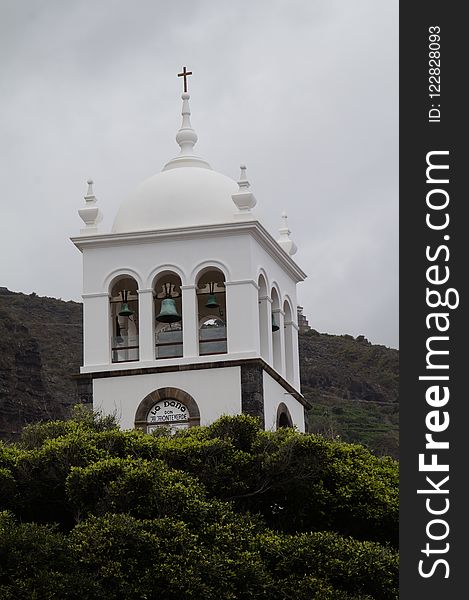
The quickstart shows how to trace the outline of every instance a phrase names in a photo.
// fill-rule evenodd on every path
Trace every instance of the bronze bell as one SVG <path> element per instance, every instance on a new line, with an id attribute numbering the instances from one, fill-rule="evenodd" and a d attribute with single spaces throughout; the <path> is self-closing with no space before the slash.
<path id="1" fill-rule="evenodd" d="M 135 313 L 129 307 L 128 303 L 127 302 L 123 302 L 121 306 L 121 309 L 118 314 L 123 317 L 129 317 L 133 315 Z"/>
<path id="2" fill-rule="evenodd" d="M 205 306 L 210 309 L 219 307 L 219 305 L 216 299 L 216 296 L 214 292 L 215 283 L 210 281 L 209 286 L 209 295 L 208 300 Z"/>
<path id="3" fill-rule="evenodd" d="M 182 319 L 181 315 L 177 312 L 176 303 L 173 298 L 164 298 L 161 303 L 160 313 L 156 316 L 156 320 L 160 322 L 167 323 L 172 323 L 181 321 Z"/>
<path id="4" fill-rule="evenodd" d="M 208 300 L 205 306 L 207 307 L 205 308 L 218 308 L 219 306 L 218 302 L 217 302 L 215 294 L 210 294 L 208 298 Z"/>
<path id="5" fill-rule="evenodd" d="M 280 328 L 278 324 L 277 325 L 275 318 L 275 316 L 272 312 L 272 332 L 275 332 L 279 330 Z"/>
<path id="6" fill-rule="evenodd" d="M 121 309 L 118 314 L 120 316 L 125 317 L 129 317 L 133 315 L 134 311 L 130 309 L 129 305 L 128 304 L 128 294 L 129 294 L 128 290 L 122 290 L 121 293 L 122 300 Z"/>

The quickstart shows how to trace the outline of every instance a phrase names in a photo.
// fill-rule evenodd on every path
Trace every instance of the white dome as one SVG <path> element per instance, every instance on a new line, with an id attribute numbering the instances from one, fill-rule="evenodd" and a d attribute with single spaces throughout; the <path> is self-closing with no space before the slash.
<path id="1" fill-rule="evenodd" d="M 238 191 L 238 184 L 230 178 L 210 169 L 196 166 L 179 166 L 161 172 L 143 181 L 136 190 L 121 206 L 114 221 L 113 228 L 114 233 L 174 228 L 197 225 L 228 223 L 235 221 L 236 206 L 231 196 Z"/>

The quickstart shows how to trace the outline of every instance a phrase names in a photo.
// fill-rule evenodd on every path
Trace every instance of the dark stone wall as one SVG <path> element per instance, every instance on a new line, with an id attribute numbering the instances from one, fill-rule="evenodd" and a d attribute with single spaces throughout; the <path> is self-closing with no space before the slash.
<path id="1" fill-rule="evenodd" d="M 261 364 L 248 364 L 241 364 L 241 388 L 242 410 L 243 413 L 261 418 L 262 427 L 264 427 L 264 406 L 263 383 L 263 369 Z"/>
<path id="2" fill-rule="evenodd" d="M 88 404 L 92 405 L 93 401 L 93 383 L 92 376 L 87 374 L 81 374 L 83 375 L 76 376 L 77 396 L 79 403 Z"/>

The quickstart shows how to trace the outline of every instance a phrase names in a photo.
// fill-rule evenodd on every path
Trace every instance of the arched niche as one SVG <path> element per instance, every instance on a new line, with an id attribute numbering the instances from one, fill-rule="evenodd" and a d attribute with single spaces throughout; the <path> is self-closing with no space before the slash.
<path id="1" fill-rule="evenodd" d="M 271 344 L 272 324 L 271 301 L 268 291 L 267 283 L 264 275 L 260 273 L 258 280 L 258 299 L 259 321 L 260 351 L 262 358 L 269 363 L 271 362 Z"/>
<path id="2" fill-rule="evenodd" d="M 292 310 L 289 302 L 285 299 L 284 306 L 284 323 L 285 345 L 285 369 L 286 371 L 285 376 L 288 382 L 294 382 L 294 359 L 295 355 L 294 350 L 294 342 L 293 327 L 294 327 Z"/>
<path id="3" fill-rule="evenodd" d="M 117 363 L 135 361 L 139 361 L 139 318 L 138 285 L 135 279 L 129 275 L 122 274 L 112 281 L 109 287 L 111 330 L 111 359 L 113 363 Z"/>
<path id="4" fill-rule="evenodd" d="M 285 403 L 281 402 L 278 407 L 277 411 L 277 415 L 276 422 L 277 429 L 284 428 L 293 428 L 293 421 L 289 410 Z"/>
<path id="5" fill-rule="evenodd" d="M 169 428 L 173 433 L 179 430 L 198 425 L 200 425 L 200 414 L 198 406 L 195 400 L 186 392 L 178 388 L 168 387 L 164 387 L 156 390 L 147 395 L 138 406 L 135 417 L 135 427 L 151 434 L 156 429 L 162 427 Z"/>
<path id="6" fill-rule="evenodd" d="M 180 276 L 174 272 L 166 270 L 159 273 L 155 278 L 153 284 L 154 295 L 155 327 L 155 355 L 156 359 L 174 358 L 183 356 L 183 330 L 182 307 L 181 280 Z"/>
<path id="7" fill-rule="evenodd" d="M 198 274 L 196 281 L 198 332 L 199 355 L 207 355 L 222 354 L 227 352 L 227 329 L 226 296 L 225 276 L 221 270 L 215 267 L 207 267 Z"/>
<path id="8" fill-rule="evenodd" d="M 275 285 L 271 290 L 272 307 L 271 322 L 272 347 L 273 351 L 273 366 L 277 371 L 278 373 L 282 374 L 282 347 L 281 338 L 284 332 L 282 330 L 280 320 L 280 297 Z"/>

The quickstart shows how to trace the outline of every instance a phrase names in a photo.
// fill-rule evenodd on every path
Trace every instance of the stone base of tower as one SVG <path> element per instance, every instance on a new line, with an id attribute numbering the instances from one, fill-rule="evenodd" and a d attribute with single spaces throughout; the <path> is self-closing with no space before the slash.
<path id="1" fill-rule="evenodd" d="M 262 359 L 248 359 L 235 361 L 220 361 L 209 363 L 116 370 L 83 374 L 78 377 L 79 392 L 86 390 L 86 402 L 92 394 L 93 408 L 105 414 L 114 414 L 123 429 L 140 428 L 149 432 L 159 425 L 167 425 L 176 429 L 196 425 L 208 425 L 223 415 L 249 414 L 260 418 L 265 430 L 275 430 L 280 426 L 296 426 L 301 433 L 305 431 L 305 410 L 309 405 L 305 398 Z"/>

